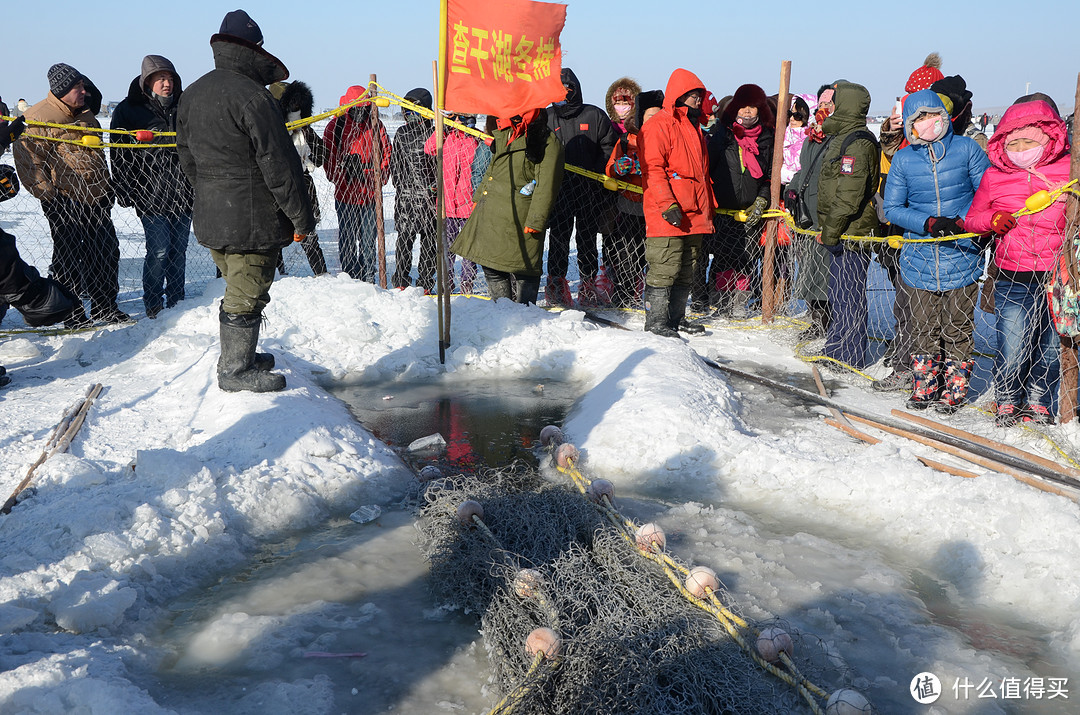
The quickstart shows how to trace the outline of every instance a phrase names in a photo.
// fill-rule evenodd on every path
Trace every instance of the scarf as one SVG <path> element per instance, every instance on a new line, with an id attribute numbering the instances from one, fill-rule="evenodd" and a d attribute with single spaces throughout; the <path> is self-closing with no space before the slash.
<path id="1" fill-rule="evenodd" d="M 757 139 L 763 130 L 760 123 L 750 128 L 745 128 L 736 122 L 731 127 L 733 135 L 740 150 L 740 158 L 746 170 L 750 173 L 751 177 L 756 179 L 763 177 L 763 172 L 757 157 L 759 150 Z"/>
<path id="2" fill-rule="evenodd" d="M 500 129 L 510 129 L 510 134 L 507 140 L 508 148 L 515 140 L 524 135 L 529 124 L 536 119 L 540 110 L 536 109 L 532 109 L 520 114 L 521 120 L 515 124 L 509 119 L 498 118 L 497 127 Z"/>

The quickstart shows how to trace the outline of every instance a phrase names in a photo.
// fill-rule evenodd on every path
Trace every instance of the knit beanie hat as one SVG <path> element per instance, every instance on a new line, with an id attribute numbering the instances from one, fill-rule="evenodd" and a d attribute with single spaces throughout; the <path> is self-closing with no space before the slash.
<path id="1" fill-rule="evenodd" d="M 256 45 L 263 45 L 263 35 L 257 23 L 242 8 L 226 14 L 220 26 L 219 33 L 237 37 Z"/>
<path id="2" fill-rule="evenodd" d="M 1050 139 L 1048 135 L 1038 127 L 1034 125 L 1028 125 L 1016 129 L 1010 132 L 1006 137 L 1005 144 L 1015 139 L 1023 138 L 1032 140 L 1044 146 L 1046 146 Z"/>
<path id="3" fill-rule="evenodd" d="M 925 59 L 923 65 L 911 73 L 904 88 L 906 93 L 911 93 L 930 88 L 933 83 L 944 78 L 944 74 L 940 71 L 941 59 L 937 52 L 932 52 Z"/>
<path id="4" fill-rule="evenodd" d="M 86 78 L 79 71 L 67 64 L 63 63 L 57 63 L 50 67 L 47 74 L 51 93 L 58 98 L 64 97 L 79 82 Z"/>

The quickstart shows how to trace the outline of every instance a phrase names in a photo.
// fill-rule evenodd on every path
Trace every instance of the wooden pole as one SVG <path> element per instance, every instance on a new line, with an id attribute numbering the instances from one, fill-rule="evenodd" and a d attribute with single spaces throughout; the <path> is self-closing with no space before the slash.
<path id="1" fill-rule="evenodd" d="M 780 201 L 781 171 L 783 164 L 784 138 L 788 121 L 789 89 L 791 61 L 782 61 L 780 85 L 777 106 L 771 176 L 770 197 L 770 210 L 778 209 Z M 777 300 L 775 281 L 776 245 L 780 218 L 767 219 L 765 248 L 762 268 L 763 286 L 762 309 L 762 321 L 766 323 L 772 322 Z"/>
<path id="2" fill-rule="evenodd" d="M 1076 501 L 1080 493 L 1072 489 L 1060 488 L 996 460 L 971 452 L 964 448 L 956 447 L 929 437 L 925 437 L 908 430 L 887 425 L 853 415 L 849 415 L 851 419 L 879 430 L 903 437 L 928 446 L 990 470 L 1004 474 L 1042 491 L 1066 497 Z"/>
<path id="3" fill-rule="evenodd" d="M 1067 477 L 1080 478 L 1080 471 L 1007 444 L 937 422 L 921 416 L 912 414 L 898 409 L 892 409 L 891 414 L 899 418 L 974 442 L 1031 462 L 1055 471 Z"/>
<path id="4" fill-rule="evenodd" d="M 1060 343 L 1059 420 L 1063 425 L 1072 421 L 1077 417 L 1078 361 L 1076 341 L 1071 337 L 1061 336 Z M 1066 199 L 1067 215 L 1064 248 L 1070 280 L 1076 287 L 1080 271 L 1077 265 L 1077 231 L 1080 226 L 1080 201 L 1075 194 L 1069 193 Z M 1071 149 L 1070 179 L 1080 179 L 1080 74 L 1078 74 L 1076 91 L 1074 100 L 1073 129 Z"/>
<path id="5" fill-rule="evenodd" d="M 378 281 L 381 288 L 387 288 L 385 232 L 382 198 L 383 179 L 381 165 L 382 154 L 379 109 L 372 101 L 370 119 L 372 134 L 372 148 L 374 187 L 374 193 L 378 198 L 374 203 L 375 211 L 377 238 Z M 369 98 L 374 98 L 377 93 L 377 79 L 376 74 L 372 73 L 369 80 L 368 93 Z"/>
<path id="6" fill-rule="evenodd" d="M 434 93 L 435 99 L 434 118 L 436 145 L 436 188 L 437 214 L 436 241 L 438 247 L 437 254 L 437 295 L 439 338 L 439 354 L 440 364 L 445 364 L 445 351 L 449 344 L 449 296 L 445 239 L 445 185 L 443 169 L 443 145 L 444 129 L 442 111 L 442 100 L 440 76 L 438 69 L 438 61 L 433 62 Z"/>

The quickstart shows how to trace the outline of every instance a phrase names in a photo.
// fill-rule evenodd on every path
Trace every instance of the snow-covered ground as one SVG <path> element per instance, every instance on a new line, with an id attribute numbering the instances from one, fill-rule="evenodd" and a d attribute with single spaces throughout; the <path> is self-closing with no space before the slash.
<path id="1" fill-rule="evenodd" d="M 0 520 L 0 710 L 6 713 L 227 712 L 372 712 L 365 690 L 384 688 L 377 660 L 329 661 L 290 670 L 306 651 L 359 650 L 392 658 L 400 637 L 369 590 L 392 592 L 415 575 L 401 537 L 373 538 L 358 554 L 334 553 L 336 587 L 321 590 L 298 568 L 237 599 L 227 593 L 199 626 L 177 626 L 176 601 L 229 581 L 234 589 L 267 549 L 337 522 L 361 504 L 393 504 L 415 478 L 396 453 L 367 433 L 320 385 L 329 380 L 420 380 L 437 376 L 576 380 L 585 388 L 563 427 L 584 452 L 583 471 L 613 480 L 622 494 L 657 504 L 649 515 L 680 537 L 672 547 L 688 562 L 716 567 L 751 617 L 777 615 L 818 636 L 845 659 L 881 712 L 923 712 L 906 691 L 917 672 L 935 672 L 946 691 L 935 712 L 1073 712 L 1075 698 L 1001 700 L 1002 679 L 1067 678 L 1075 686 L 1080 643 L 1078 505 L 993 473 L 962 480 L 919 465 L 912 444 L 890 437 L 869 448 L 826 426 L 814 409 L 711 370 L 697 355 L 806 384 L 807 368 L 767 331 L 720 329 L 684 342 L 595 325 L 576 310 L 555 314 L 533 307 L 454 297 L 452 343 L 443 368 L 438 361 L 436 305 L 418 290 L 387 291 L 342 277 L 284 278 L 274 284 L 261 346 L 274 352 L 290 384 L 284 393 L 222 394 L 215 385 L 218 282 L 155 320 L 74 336 L 26 334 L 0 341 L 0 358 L 14 379 L 0 394 L 0 488 L 6 497 L 33 464 L 60 414 L 95 382 L 105 386 L 68 454 L 55 455 L 37 469 L 32 493 Z M 493 703 L 476 637 L 445 644 L 444 661 L 389 698 L 396 711 L 482 710 Z M 831 379 L 838 401 L 884 413 L 898 402 Z M 994 681 L 997 699 L 955 698 L 951 687 L 962 679 Z M 228 693 L 223 669 L 244 663 L 247 690 Z M 1030 449 L 1045 450 L 1024 432 L 1006 436 Z M 1059 439 L 1076 441 L 1074 425 L 1056 428 Z M 185 682 L 186 697 L 161 682 Z"/>

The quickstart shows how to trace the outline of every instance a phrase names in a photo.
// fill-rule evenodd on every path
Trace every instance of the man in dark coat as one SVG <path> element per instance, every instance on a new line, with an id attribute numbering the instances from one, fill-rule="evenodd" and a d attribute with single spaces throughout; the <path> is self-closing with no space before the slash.
<path id="1" fill-rule="evenodd" d="M 185 297 L 186 250 L 190 235 L 193 190 L 181 168 L 178 154 L 175 148 L 145 149 L 114 148 L 110 148 L 113 184 L 119 205 L 135 208 L 144 228 L 146 248 L 143 270 L 143 302 L 148 318 L 155 318 L 163 307 L 172 307 Z M 157 136 L 156 132 L 176 132 L 177 107 L 182 91 L 182 82 L 170 60 L 158 55 L 147 55 L 142 62 L 140 75 L 132 80 L 126 98 L 113 110 L 111 129 L 148 130 L 155 132 L 152 143 L 173 144 L 172 136 Z M 135 136 L 118 134 L 111 139 L 113 145 L 138 142 Z"/>
<path id="2" fill-rule="evenodd" d="M 420 249 L 417 284 L 431 293 L 435 285 L 436 259 L 436 160 L 424 152 L 425 143 L 434 131 L 433 122 L 413 110 L 404 109 L 405 124 L 398 128 L 393 139 L 391 158 L 391 170 L 395 188 L 394 221 L 397 232 L 396 265 L 392 280 L 394 287 L 403 288 L 411 285 L 410 275 L 414 243 L 419 235 Z M 415 88 L 405 95 L 405 99 L 415 104 L 432 109 L 432 94 L 424 88 Z"/>
<path id="3" fill-rule="evenodd" d="M 36 269 L 25 262 L 18 253 L 15 237 L 0 229 L 0 301 L 14 306 L 23 316 L 28 325 L 35 326 L 47 325 L 64 320 L 73 313 L 77 304 L 77 298 L 58 282 L 50 278 L 42 278 Z M 17 174 L 8 166 L 0 166 L 0 202 L 13 198 L 19 190 Z M 5 120 L 0 120 L 0 154 L 7 150 L 9 146 L 24 130 L 25 122 L 18 120 L 10 124 Z M 0 365 L 0 388 L 11 382 L 5 368 Z"/>
<path id="4" fill-rule="evenodd" d="M 219 388 L 226 391 L 275 391 L 285 388 L 285 376 L 269 372 L 274 357 L 255 354 L 262 312 L 268 302 L 279 251 L 293 240 L 301 240 L 315 229 L 315 222 L 298 155 L 287 132 L 281 108 L 266 86 L 289 77 L 285 64 L 262 48 L 262 32 L 243 9 L 226 14 L 219 32 L 210 38 L 216 68 L 191 84 L 181 100 L 177 124 L 177 143 L 182 167 L 195 191 L 193 223 L 197 241 L 208 248 L 227 285 L 220 312 L 221 355 L 217 368 Z"/>
<path id="5" fill-rule="evenodd" d="M 586 304 L 596 299 L 596 278 L 599 267 L 597 234 L 611 229 L 602 224 L 614 220 L 614 195 L 606 191 L 596 180 L 568 171 L 563 174 L 562 184 L 550 221 L 546 296 L 549 304 L 571 305 L 569 288 L 566 278 L 569 261 L 569 245 L 576 225 L 576 242 L 580 279 L 579 299 Z M 548 126 L 563 145 L 565 164 L 575 166 L 603 175 L 609 158 L 619 137 L 605 111 L 597 106 L 583 103 L 580 83 L 572 70 L 565 67 L 561 70 L 562 82 L 567 92 L 565 100 L 553 104 L 548 112 Z"/>

